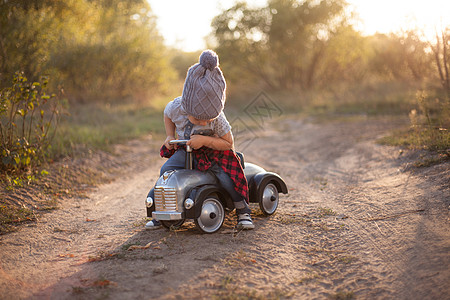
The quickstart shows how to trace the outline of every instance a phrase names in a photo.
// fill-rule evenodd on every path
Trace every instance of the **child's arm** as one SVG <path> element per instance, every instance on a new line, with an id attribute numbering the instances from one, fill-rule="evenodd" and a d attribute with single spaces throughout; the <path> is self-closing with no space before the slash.
<path id="1" fill-rule="evenodd" d="M 174 147 L 174 145 L 170 144 L 169 143 L 170 140 L 174 140 L 175 138 L 175 131 L 176 127 L 174 123 L 168 116 L 164 114 L 164 121 L 166 136 L 167 136 L 164 143 L 167 149 L 173 149 Z"/>
<path id="2" fill-rule="evenodd" d="M 198 149 L 204 146 L 211 148 L 215 150 L 221 150 L 221 151 L 234 149 L 234 141 L 233 136 L 231 130 L 221 137 L 215 136 L 192 135 L 190 140 L 186 143 L 194 149 Z"/>

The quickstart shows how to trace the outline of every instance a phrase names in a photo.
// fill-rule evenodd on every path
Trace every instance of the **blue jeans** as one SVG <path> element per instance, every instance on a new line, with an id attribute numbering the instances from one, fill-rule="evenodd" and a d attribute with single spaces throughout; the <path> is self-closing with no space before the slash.
<path id="1" fill-rule="evenodd" d="M 160 171 L 160 176 L 161 176 L 167 171 L 175 170 L 180 169 L 184 169 L 185 167 L 186 155 L 186 151 L 183 149 L 178 149 L 164 164 L 161 168 Z M 194 158 L 194 168 L 196 164 L 196 163 Z"/>
<path id="2" fill-rule="evenodd" d="M 245 200 L 240 194 L 235 191 L 234 187 L 234 183 L 227 173 L 218 165 L 212 165 L 208 171 L 213 173 L 219 181 L 222 187 L 228 192 L 232 199 L 235 207 L 237 214 L 249 213 L 250 215 L 251 210 Z M 180 169 L 184 169 L 185 165 L 186 153 L 184 149 L 179 149 L 167 160 L 161 168 L 160 172 L 160 176 L 167 171 Z M 196 163 L 195 157 L 193 163 L 195 169 Z"/>

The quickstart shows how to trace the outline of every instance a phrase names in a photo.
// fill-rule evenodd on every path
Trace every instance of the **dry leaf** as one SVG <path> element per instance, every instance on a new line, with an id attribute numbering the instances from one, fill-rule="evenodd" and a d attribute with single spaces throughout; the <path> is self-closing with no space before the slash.
<path id="1" fill-rule="evenodd" d="M 146 249 L 150 247 L 154 242 L 152 241 L 153 242 L 149 242 L 147 245 L 143 246 L 137 245 L 133 245 L 128 248 L 128 251 L 131 251 L 137 249 Z"/>
<path id="2" fill-rule="evenodd" d="M 73 254 L 59 254 L 58 256 L 62 258 L 67 257 L 72 258 L 76 256 Z"/>
<path id="3" fill-rule="evenodd" d="M 98 281 L 94 281 L 91 285 L 92 286 L 100 287 L 113 286 L 117 286 L 117 283 L 114 282 L 109 280 L 96 280 Z"/>

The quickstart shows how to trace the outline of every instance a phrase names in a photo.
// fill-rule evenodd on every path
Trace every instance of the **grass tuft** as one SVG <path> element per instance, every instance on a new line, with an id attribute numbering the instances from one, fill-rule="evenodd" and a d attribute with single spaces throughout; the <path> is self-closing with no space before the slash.
<path id="1" fill-rule="evenodd" d="M 331 299 L 338 300 L 347 300 L 354 299 L 354 293 L 351 291 L 347 292 L 339 291 L 330 297 Z"/>
<path id="2" fill-rule="evenodd" d="M 16 230 L 15 229 L 15 225 L 26 221 L 32 221 L 36 219 L 36 216 L 32 210 L 25 207 L 15 207 L 11 206 L 1 205 L 0 208 L 0 232 L 4 233 Z"/>

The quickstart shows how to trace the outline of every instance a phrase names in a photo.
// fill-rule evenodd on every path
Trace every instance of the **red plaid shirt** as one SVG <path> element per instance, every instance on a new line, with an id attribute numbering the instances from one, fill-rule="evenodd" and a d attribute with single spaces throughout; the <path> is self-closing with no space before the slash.
<path id="1" fill-rule="evenodd" d="M 207 147 L 203 147 L 192 152 L 197 162 L 197 169 L 201 171 L 207 171 L 212 165 L 217 164 L 228 174 L 234 183 L 234 189 L 244 198 L 247 203 L 249 202 L 248 193 L 248 183 L 239 159 L 236 155 L 234 151 L 230 150 L 221 151 L 212 149 Z M 169 158 L 177 151 L 174 149 L 168 150 L 164 144 L 161 148 L 160 153 L 161 157 L 165 158 Z"/>

